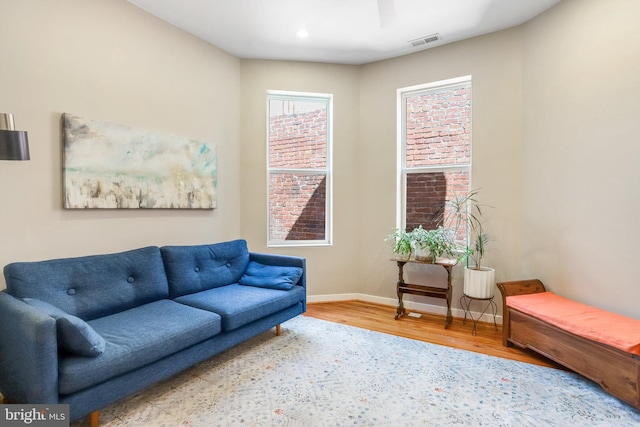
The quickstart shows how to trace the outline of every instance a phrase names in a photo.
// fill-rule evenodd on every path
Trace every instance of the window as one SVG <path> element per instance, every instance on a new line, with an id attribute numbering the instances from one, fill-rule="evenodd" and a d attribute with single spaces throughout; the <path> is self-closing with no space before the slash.
<path id="1" fill-rule="evenodd" d="M 400 117 L 399 124 L 399 179 L 398 227 L 409 231 L 421 225 L 426 229 L 434 229 L 440 226 L 447 228 L 454 228 L 454 224 L 445 224 L 447 202 L 455 194 L 464 194 L 470 189 L 471 141 L 471 77 L 465 77 L 398 90 L 399 110 Z M 461 229 L 456 239 L 464 242 L 466 231 Z"/>
<path id="2" fill-rule="evenodd" d="M 267 155 L 268 187 L 268 246 L 291 245 L 331 245 L 331 199 L 332 95 L 269 91 L 267 95 L 268 123 L 268 151 Z"/>

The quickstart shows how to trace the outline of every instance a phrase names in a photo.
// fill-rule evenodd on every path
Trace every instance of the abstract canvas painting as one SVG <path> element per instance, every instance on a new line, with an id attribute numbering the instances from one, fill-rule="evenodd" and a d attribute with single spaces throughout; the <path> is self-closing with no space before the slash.
<path id="1" fill-rule="evenodd" d="M 64 207 L 68 209 L 114 209 L 212 209 L 216 207 L 217 161 L 216 147 L 212 144 L 159 133 L 135 129 L 124 125 L 85 119 L 67 113 L 63 114 L 63 161 Z"/>

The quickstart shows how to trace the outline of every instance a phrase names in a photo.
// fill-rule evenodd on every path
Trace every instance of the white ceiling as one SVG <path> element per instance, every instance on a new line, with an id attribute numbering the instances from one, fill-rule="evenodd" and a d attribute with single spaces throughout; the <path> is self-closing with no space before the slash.
<path id="1" fill-rule="evenodd" d="M 362 64 L 398 56 L 519 25 L 531 19 L 558 3 L 561 0 L 127 0 L 132 4 L 240 58 L 293 60 L 353 64 Z M 411 47 L 409 41 L 425 37 L 438 32 L 441 40 L 418 47 Z M 297 31 L 303 28 L 309 32 L 309 37 L 302 39 L 296 36 Z"/>

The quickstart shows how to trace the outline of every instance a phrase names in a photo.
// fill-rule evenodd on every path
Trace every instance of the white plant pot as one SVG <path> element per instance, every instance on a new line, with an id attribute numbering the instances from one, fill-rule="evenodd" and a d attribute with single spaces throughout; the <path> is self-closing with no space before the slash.
<path id="1" fill-rule="evenodd" d="M 484 299 L 488 299 L 493 297 L 495 284 L 495 269 L 483 266 L 480 270 L 467 267 L 465 267 L 464 280 L 464 294 L 470 297 Z"/>

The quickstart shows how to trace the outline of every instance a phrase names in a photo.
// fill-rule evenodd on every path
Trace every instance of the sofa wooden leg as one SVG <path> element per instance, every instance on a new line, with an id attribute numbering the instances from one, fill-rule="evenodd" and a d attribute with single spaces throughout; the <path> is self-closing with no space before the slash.
<path id="1" fill-rule="evenodd" d="M 277 325 L 276 326 L 276 336 L 280 336 L 281 334 L 281 325 L 279 324 Z"/>
<path id="2" fill-rule="evenodd" d="M 97 411 L 95 411 L 90 414 L 90 426 L 93 427 L 99 427 L 99 412 Z"/>

